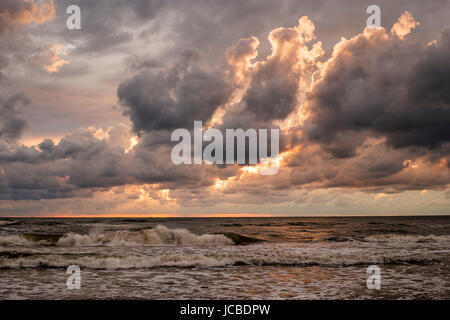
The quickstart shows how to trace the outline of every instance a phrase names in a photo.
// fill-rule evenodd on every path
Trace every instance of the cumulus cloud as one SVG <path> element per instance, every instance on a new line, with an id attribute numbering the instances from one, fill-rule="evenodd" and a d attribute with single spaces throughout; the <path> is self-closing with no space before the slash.
<path id="1" fill-rule="evenodd" d="M 133 182 L 133 178 L 127 172 L 129 158 L 122 148 L 112 144 L 107 138 L 96 138 L 95 132 L 88 130 L 75 133 L 67 136 L 57 143 L 49 139 L 42 141 L 38 146 L 28 147 L 19 144 L 11 146 L 0 145 L 0 163 L 3 173 L 1 177 L 3 187 L 0 193 L 0 198 L 16 200 L 29 199 L 44 199 L 82 197 L 92 196 L 93 191 L 122 185 Z"/>
<path id="2" fill-rule="evenodd" d="M 260 44 L 259 40 L 255 37 L 246 38 L 240 39 L 235 43 L 227 49 L 225 54 L 227 63 L 231 77 L 238 84 L 244 84 L 242 83 L 247 77 L 249 72 L 253 66 L 251 61 L 257 57 L 258 53 L 257 49 Z"/>
<path id="3" fill-rule="evenodd" d="M 269 33 L 268 39 L 271 46 L 271 53 L 264 59 L 252 60 L 257 57 L 259 40 L 254 37 L 241 39 L 228 48 L 225 55 L 226 65 L 232 76 L 231 82 L 236 84 L 233 101 L 225 106 L 217 124 L 219 129 L 236 128 L 246 129 L 251 128 L 260 129 L 281 128 L 280 143 L 280 152 L 287 151 L 298 139 L 296 126 L 299 122 L 298 115 L 306 92 L 310 86 L 312 77 L 316 71 L 324 52 L 320 41 L 315 41 L 315 26 L 309 18 L 305 16 L 297 20 L 297 25 L 293 27 L 280 27 L 273 30 Z M 271 144 L 271 137 L 267 143 Z"/>
<path id="4" fill-rule="evenodd" d="M 309 86 L 311 76 L 315 69 L 316 64 L 323 54 L 320 42 L 311 43 L 315 38 L 314 32 L 315 26 L 306 16 L 299 19 L 297 26 L 292 28 L 279 27 L 270 33 L 268 38 L 272 48 L 272 52 L 266 60 L 255 62 L 253 66 L 249 62 L 256 54 L 256 49 L 259 43 L 256 38 L 243 39 L 230 49 L 228 62 L 237 70 L 237 77 L 247 76 L 248 85 L 243 88 L 241 100 L 229 108 L 229 112 L 223 117 L 224 125 L 228 127 L 250 127 L 259 121 L 258 129 L 264 123 L 269 124 L 276 120 L 283 120 L 293 112 L 299 105 L 299 92 Z"/>
<path id="5" fill-rule="evenodd" d="M 349 149 L 345 154 L 351 156 L 355 148 L 363 142 L 363 137 L 386 137 L 388 144 L 395 148 L 417 147 L 431 149 L 439 148 L 450 139 L 449 123 L 450 119 L 450 101 L 448 93 L 450 81 L 449 74 L 450 63 L 446 57 L 450 54 L 449 41 L 449 33 L 445 30 L 438 45 L 429 47 L 416 42 L 403 40 L 391 36 L 383 29 L 372 30 L 366 29 L 363 33 L 349 40 L 345 39 L 335 46 L 332 57 L 326 64 L 321 73 L 321 79 L 315 83 L 308 97 L 307 105 L 311 114 L 305 125 L 308 138 L 329 148 L 332 152 L 340 146 Z M 356 137 L 348 143 L 348 135 Z"/>
<path id="6" fill-rule="evenodd" d="M 230 96 L 232 85 L 226 81 L 224 72 L 218 69 L 206 69 L 196 63 L 200 57 L 200 52 L 195 49 L 188 49 L 183 51 L 180 58 L 176 64 L 161 71 L 151 71 L 147 70 L 122 83 L 118 89 L 118 96 L 124 108 L 124 114 L 130 117 L 135 133 L 149 132 L 159 130 L 172 130 L 178 128 L 189 128 L 193 126 L 193 120 L 199 120 L 208 121 L 218 107 L 226 103 Z"/>
<path id="7" fill-rule="evenodd" d="M 407 35 L 410 34 L 411 30 L 415 28 L 420 25 L 420 22 L 415 21 L 414 17 L 407 11 L 405 11 L 391 29 L 391 33 L 402 39 Z"/>
<path id="8" fill-rule="evenodd" d="M 217 178 L 225 179 L 236 174 L 239 170 L 235 167 L 224 169 L 208 166 L 197 166 L 188 170 L 182 167 L 174 165 L 170 160 L 171 147 L 163 145 L 156 147 L 153 142 L 150 147 L 146 144 L 144 135 L 142 141 L 129 150 L 132 135 L 122 125 L 104 130 L 89 128 L 66 136 L 57 143 L 51 139 L 46 139 L 37 145 L 29 147 L 18 143 L 10 144 L 0 141 L 0 200 L 26 200 L 53 199 L 83 197 L 91 197 L 97 192 L 105 192 L 115 187 L 148 184 L 156 193 L 160 190 L 187 188 L 193 192 L 197 192 L 214 184 Z M 122 138 L 127 135 L 129 144 Z"/>

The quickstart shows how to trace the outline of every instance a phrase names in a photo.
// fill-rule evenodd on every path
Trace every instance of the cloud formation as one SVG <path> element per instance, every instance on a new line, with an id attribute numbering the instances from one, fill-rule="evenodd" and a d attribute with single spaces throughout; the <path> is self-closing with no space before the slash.
<path id="1" fill-rule="evenodd" d="M 203 68 L 196 63 L 201 55 L 199 51 L 194 49 L 188 49 L 183 51 L 179 60 L 175 65 L 161 71 L 147 70 L 122 83 L 118 89 L 118 96 L 124 108 L 124 114 L 130 117 L 135 132 L 140 134 L 145 131 L 150 132 L 156 130 L 172 130 L 178 128 L 192 127 L 194 120 L 208 121 L 218 107 L 226 103 L 230 97 L 231 86 L 225 79 L 225 74 L 217 69 L 210 70 Z"/>
<path id="2" fill-rule="evenodd" d="M 392 28 L 367 29 L 351 37 L 324 44 L 319 36 L 320 24 L 305 16 L 272 26 L 264 36 L 251 33 L 251 27 L 234 16 L 239 14 L 234 7 L 216 18 L 221 21 L 227 21 L 230 29 L 245 25 L 250 29 L 229 41 L 229 35 L 222 37 L 215 24 L 199 13 L 202 19 L 187 21 L 183 15 L 169 26 L 161 24 L 157 16 L 194 10 L 181 3 L 175 10 L 166 1 L 112 1 L 118 6 L 110 9 L 107 1 L 86 2 L 87 15 L 100 14 L 99 18 L 83 20 L 83 33 L 67 35 L 65 44 L 41 46 L 41 50 L 15 51 L 14 56 L 4 51 L 0 56 L 0 72 L 22 58 L 22 66 L 36 65 L 47 70 L 41 75 L 60 80 L 68 59 L 72 68 L 77 69 L 77 60 L 106 55 L 98 87 L 78 94 L 87 96 L 95 109 L 98 88 L 105 86 L 115 89 L 123 118 L 117 123 L 103 129 L 83 128 L 59 138 L 44 139 L 34 146 L 22 144 L 20 139 L 28 123 L 23 109 L 31 103 L 27 96 L 11 94 L 0 100 L 0 199 L 6 201 L 50 200 L 60 204 L 67 199 L 84 197 L 94 207 L 97 198 L 109 197 L 109 210 L 123 200 L 143 206 L 169 206 L 196 207 L 237 206 L 243 203 L 299 205 L 303 202 L 323 203 L 331 196 L 337 202 L 338 192 L 359 192 L 388 195 L 419 190 L 447 190 L 450 182 L 450 78 L 450 30 L 445 28 L 437 41 L 419 41 L 412 30 L 420 26 L 409 12 L 404 12 Z M 178 128 L 192 129 L 194 119 L 218 128 L 281 128 L 280 172 L 274 177 L 257 175 L 260 166 L 175 166 L 170 159 L 170 132 Z M 163 40 L 150 48 L 133 52 L 120 46 L 146 40 L 147 32 L 164 28 Z M 265 23 L 254 18 L 260 3 L 248 2 L 241 9 L 243 16 L 248 15 L 259 27 Z M 123 69 L 116 69 L 113 80 L 109 79 L 108 68 L 117 65 L 120 50 L 125 50 Z M 285 14 L 295 5 L 289 1 L 273 6 L 274 15 Z M 70 44 L 73 49 L 66 58 L 61 56 L 63 45 Z M 58 83 L 42 81 L 42 87 L 50 92 Z M 328 195 L 309 196 L 316 190 L 330 190 Z M 213 1 L 210 8 L 223 8 L 225 4 Z M 81 73 L 78 81 L 83 82 L 87 74 Z M 170 49 L 160 48 L 163 41 Z M 194 6 L 206 6 L 202 1 Z M 330 56 L 326 47 L 333 49 Z"/>
<path id="3" fill-rule="evenodd" d="M 28 106 L 30 102 L 29 98 L 22 94 L 17 94 L 8 98 L 4 98 L 0 96 L 0 138 L 10 142 L 16 140 L 21 137 L 22 134 L 25 128 L 26 129 L 28 125 L 27 121 L 24 116 L 24 108 Z"/>
<path id="4" fill-rule="evenodd" d="M 53 0 L 49 0 L 39 3 L 34 0 L 3 0 L 0 4 L 0 35 L 5 32 L 12 29 L 17 25 L 21 25 L 33 23 L 41 24 L 49 20 L 54 19 L 56 11 Z"/>
<path id="5" fill-rule="evenodd" d="M 311 114 L 306 123 L 309 139 L 320 143 L 332 150 L 335 144 L 351 149 L 346 154 L 351 156 L 355 148 L 363 142 L 363 137 L 386 137 L 388 144 L 395 148 L 417 147 L 431 149 L 436 149 L 449 142 L 450 101 L 448 93 L 450 81 L 449 75 L 450 65 L 447 58 L 450 53 L 448 29 L 443 32 L 440 40 L 436 45 L 430 46 L 398 39 L 386 33 L 384 29 L 372 30 L 366 29 L 363 33 L 349 40 L 344 40 L 335 46 L 332 57 L 321 71 L 321 79 L 315 83 L 308 97 L 307 103 Z M 353 135 L 358 140 L 348 142 L 348 135 Z"/>
<path id="6" fill-rule="evenodd" d="M 420 22 L 415 21 L 413 16 L 407 11 L 406 11 L 393 26 L 391 29 L 391 33 L 397 36 L 401 39 L 402 39 L 411 32 L 411 30 L 415 28 L 420 25 Z"/>
<path id="7" fill-rule="evenodd" d="M 38 51 L 31 58 L 34 63 L 44 69 L 49 73 L 55 73 L 59 71 L 61 67 L 65 65 L 65 64 L 69 64 L 69 61 L 63 59 L 60 55 L 67 55 L 65 48 L 63 44 L 54 44 L 48 47 L 40 47 Z"/>

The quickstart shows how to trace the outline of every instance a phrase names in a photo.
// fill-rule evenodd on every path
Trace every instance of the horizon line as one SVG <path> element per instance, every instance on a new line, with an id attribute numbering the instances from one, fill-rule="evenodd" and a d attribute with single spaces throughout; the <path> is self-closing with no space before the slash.
<path id="1" fill-rule="evenodd" d="M 394 215 L 390 214 L 386 215 L 375 214 L 377 215 L 357 214 L 353 214 L 315 215 L 290 215 L 292 216 L 284 215 L 260 214 L 201 214 L 191 215 L 169 214 L 160 214 L 150 215 L 146 214 L 138 215 L 109 214 L 103 215 L 89 215 L 83 214 L 81 215 L 54 215 L 32 216 L 0 216 L 0 218 L 14 219 L 15 218 L 88 218 L 118 218 L 116 219 L 125 218 L 141 219 L 158 218 L 234 218 L 303 218 L 319 218 L 323 217 L 330 218 L 337 217 L 348 218 L 355 217 L 353 218 L 364 217 L 438 217 L 450 217 L 450 214 L 402 214 Z"/>

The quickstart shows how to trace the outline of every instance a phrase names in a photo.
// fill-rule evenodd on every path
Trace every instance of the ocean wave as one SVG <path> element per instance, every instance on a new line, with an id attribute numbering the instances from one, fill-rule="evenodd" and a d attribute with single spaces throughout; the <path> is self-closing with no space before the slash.
<path id="1" fill-rule="evenodd" d="M 222 234 L 209 234 L 197 235 L 185 229 L 170 229 L 164 226 L 159 225 L 153 229 L 147 229 L 136 231 L 121 230 L 107 233 L 97 232 L 86 235 L 70 233 L 64 236 L 58 240 L 57 245 L 62 246 L 128 246 L 151 245 L 230 245 L 234 242 Z"/>
<path id="2" fill-rule="evenodd" d="M 388 234 L 379 234 L 368 236 L 363 238 L 364 241 L 369 242 L 378 242 L 399 243 L 450 243 L 450 235 L 439 235 L 441 236 L 435 235 L 403 235 L 392 233 Z"/>
<path id="3" fill-rule="evenodd" d="M 354 238 L 342 236 L 331 236 L 322 239 L 319 241 L 330 242 L 342 242 L 357 241 Z"/>
<path id="4" fill-rule="evenodd" d="M 0 220 L 0 227 L 3 226 L 16 225 L 21 223 L 20 221 L 12 220 Z"/>
<path id="5" fill-rule="evenodd" d="M 135 231 L 125 230 L 121 230 L 109 232 L 96 231 L 86 234 L 69 233 L 64 235 L 52 235 L 29 234 L 0 236 L 0 245 L 51 245 L 71 247 L 96 246 L 146 246 L 169 245 L 175 246 L 188 245 L 230 245 L 234 244 L 231 236 L 226 236 L 222 234 L 209 234 L 197 235 L 185 229 L 170 229 L 159 224 L 155 229 L 146 229 Z"/>
<path id="6" fill-rule="evenodd" d="M 315 242 L 352 242 L 359 241 L 363 242 L 384 243 L 398 243 L 405 244 L 412 243 L 410 244 L 419 243 L 446 243 L 450 245 L 450 235 L 439 235 L 441 236 L 433 235 L 403 235 L 405 234 L 394 232 L 396 233 L 381 233 L 369 236 L 363 237 L 334 236 L 324 237 Z"/>
<path id="7" fill-rule="evenodd" d="M 0 245 L 4 246 L 13 245 L 21 246 L 24 245 L 30 245 L 34 244 L 37 245 L 41 244 L 43 245 L 48 244 L 47 241 L 38 241 L 34 242 L 26 239 L 23 235 L 19 235 L 15 234 L 17 235 L 6 235 L 0 236 Z"/>
<path id="8" fill-rule="evenodd" d="M 438 252 L 418 251 L 409 253 L 391 252 L 343 251 L 333 252 L 316 251 L 293 254 L 288 252 L 273 252 L 269 255 L 265 252 L 250 252 L 246 253 L 229 251 L 225 252 L 203 253 L 173 252 L 162 252 L 149 255 L 134 255 L 116 256 L 94 255 L 54 254 L 0 255 L 0 268 L 65 268 L 72 264 L 83 268 L 100 269 L 124 269 L 147 268 L 176 267 L 180 268 L 193 267 L 254 266 L 297 266 L 301 267 L 310 266 L 348 266 L 378 264 L 413 264 L 422 265 L 449 261 L 449 255 Z"/>

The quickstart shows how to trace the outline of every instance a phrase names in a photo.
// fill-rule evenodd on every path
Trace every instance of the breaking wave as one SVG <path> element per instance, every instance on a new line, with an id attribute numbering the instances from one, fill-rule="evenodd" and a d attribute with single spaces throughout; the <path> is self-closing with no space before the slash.
<path id="1" fill-rule="evenodd" d="M 10 220 L 0 220 L 0 226 L 16 225 L 21 223 L 20 221 Z"/>
<path id="2" fill-rule="evenodd" d="M 410 264 L 423 265 L 443 262 L 447 263 L 450 259 L 448 252 L 444 254 L 440 252 L 419 251 L 407 253 L 395 252 L 369 252 L 361 250 L 318 251 L 300 252 L 294 253 L 272 250 L 270 256 L 266 250 L 259 251 L 245 252 L 231 250 L 223 252 L 192 253 L 188 252 L 159 252 L 146 255 L 108 255 L 37 253 L 18 254 L 13 252 L 4 252 L 0 254 L 0 268 L 65 268 L 73 264 L 84 268 L 99 269 L 126 269 L 172 267 L 184 268 L 197 267 L 251 266 L 330 266 L 350 266 L 376 264 Z"/>
<path id="3" fill-rule="evenodd" d="M 234 242 L 222 234 L 209 234 L 197 235 L 185 229 L 170 229 L 164 226 L 159 225 L 154 229 L 147 229 L 136 231 L 121 230 L 108 233 L 93 233 L 85 235 L 70 233 L 60 238 L 56 244 L 60 246 L 134 246 L 157 245 L 230 245 Z"/>
<path id="4" fill-rule="evenodd" d="M 51 245 L 72 247 L 107 246 L 147 246 L 170 245 L 174 246 L 191 245 L 230 245 L 234 244 L 233 240 L 222 234 L 209 234 L 197 235 L 185 229 L 170 229 L 159 224 L 155 229 L 146 229 L 135 231 L 125 230 L 121 230 L 110 232 L 95 231 L 88 234 L 69 233 L 64 235 L 48 235 L 28 234 L 0 236 L 0 245 Z"/>
<path id="5" fill-rule="evenodd" d="M 364 241 L 371 242 L 375 242 L 398 243 L 450 243 L 450 235 L 440 235 L 442 236 L 434 235 L 410 235 L 388 234 L 377 234 L 370 236 L 364 237 Z"/>

